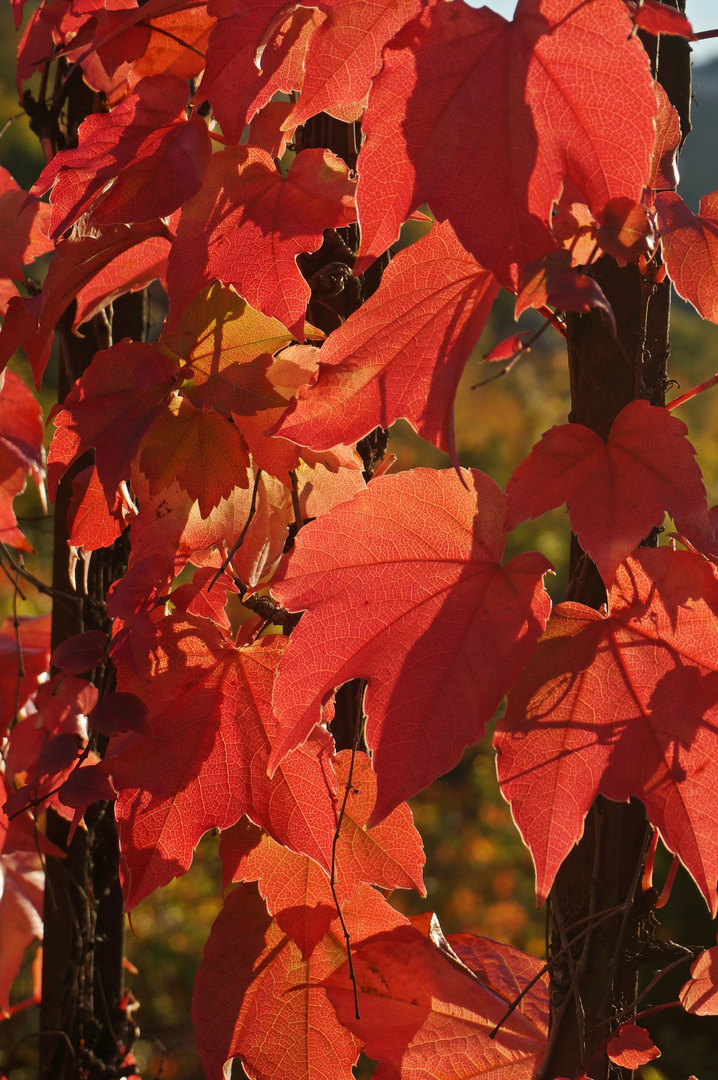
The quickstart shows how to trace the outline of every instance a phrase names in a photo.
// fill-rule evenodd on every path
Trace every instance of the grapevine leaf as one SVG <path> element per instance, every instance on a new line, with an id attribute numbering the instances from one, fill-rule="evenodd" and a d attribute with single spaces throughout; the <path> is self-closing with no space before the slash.
<path id="1" fill-rule="evenodd" d="M 572 528 L 582 546 L 596 564 L 608 584 L 622 561 L 653 528 L 662 524 L 665 511 L 700 528 L 708 528 L 706 497 L 694 449 L 686 437 L 688 427 L 666 410 L 639 399 L 628 404 L 615 418 L 607 442 L 582 424 L 565 424 L 547 431 L 510 478 L 506 486 L 507 513 L 505 527 L 510 530 L 523 521 L 566 503 Z"/>
<path id="2" fill-rule="evenodd" d="M 279 725 L 269 767 L 277 767 L 286 751 L 301 743 L 321 720 L 321 708 L 336 688 L 353 678 L 368 678 L 366 738 L 378 779 L 377 802 L 367 825 L 381 821 L 394 807 L 455 765 L 467 744 L 478 740 L 500 701 L 531 656 L 551 607 L 541 581 L 550 564 L 536 553 L 520 555 L 502 568 L 504 497 L 494 483 L 476 470 L 466 472 L 419 470 L 377 478 L 365 490 L 300 531 L 291 554 L 276 575 L 271 589 L 282 605 L 292 611 L 309 609 L 295 629 L 277 681 L 274 704 Z"/>
<path id="3" fill-rule="evenodd" d="M 599 5 L 573 0 L 558 5 L 547 0 L 519 0 L 512 23 L 485 7 L 475 10 L 460 1 L 429 7 L 394 38 L 384 51 L 384 64 L 374 82 L 362 128 L 367 137 L 359 159 L 358 213 L 363 235 L 357 273 L 396 240 L 402 222 L 425 201 L 440 220 L 449 219 L 464 247 L 503 284 L 515 290 L 519 270 L 554 247 L 549 227 L 552 210 L 568 177 L 596 216 L 610 198 L 624 196 L 638 202 L 648 176 L 655 135 L 656 99 L 645 52 L 637 40 L 629 40 L 632 24 L 622 0 L 607 0 Z M 599 82 L 600 96 L 590 89 Z"/>
<path id="4" fill-rule="evenodd" d="M 523 970 L 514 975 L 512 962 L 517 950 L 488 941 L 489 964 L 481 963 L 482 941 L 463 949 L 476 964 L 478 973 L 454 959 L 415 927 L 406 926 L 377 936 L 361 944 L 354 953 L 354 967 L 358 984 L 360 1020 L 356 1018 L 351 990 L 343 968 L 323 982 L 342 1024 L 363 1041 L 367 1054 L 380 1060 L 375 1077 L 390 1080 L 401 1076 L 434 1077 L 438 1080 L 469 1080 L 487 1073 L 499 1080 L 531 1080 L 545 1051 L 547 1035 L 547 986 L 540 981 L 505 1021 L 495 1038 L 490 1038 L 494 1027 L 503 1019 L 515 995 L 506 993 L 508 986 L 528 982 Z M 524 963 L 534 976 L 540 969 L 540 961 L 524 956 Z"/>
<path id="5" fill-rule="evenodd" d="M 308 42 L 317 25 L 317 13 L 311 9 L 279 0 L 239 0 L 225 18 L 219 19 L 210 36 L 208 45 L 206 71 L 194 101 L 208 100 L 229 144 L 238 144 L 245 127 L 255 113 L 269 102 L 277 91 L 287 93 L 300 88 L 304 72 L 304 61 Z M 261 49 L 261 66 L 255 63 Z"/>
<path id="6" fill-rule="evenodd" d="M 320 4 L 328 17 L 311 36 L 305 61 L 305 71 L 300 98 L 286 124 L 292 127 L 304 124 L 309 118 L 323 111 L 344 120 L 364 104 L 374 77 L 381 67 L 383 47 L 405 24 L 416 16 L 425 5 L 425 0 L 325 0 Z"/>
<path id="7" fill-rule="evenodd" d="M 165 409 L 172 385 L 174 367 L 171 361 L 156 345 L 125 340 L 105 351 L 98 352 L 85 372 L 72 388 L 54 417 L 56 429 L 48 457 L 48 475 L 50 494 L 53 499 L 59 480 L 71 463 L 87 448 L 95 447 L 97 472 L 109 505 L 114 508 L 117 489 L 121 481 L 129 479 L 131 462 L 137 454 L 141 441 L 155 420 Z"/>
<path id="8" fill-rule="evenodd" d="M 298 253 L 314 251 L 321 246 L 323 229 L 344 226 L 355 220 L 354 199 L 355 181 L 350 178 L 347 166 L 327 150 L 305 150 L 295 158 L 285 179 L 264 151 L 250 147 L 229 147 L 213 156 L 201 191 L 183 207 L 176 240 L 170 254 L 167 278 L 171 304 L 170 329 L 188 300 L 213 279 L 234 285 L 251 306 L 283 323 L 298 340 L 303 340 L 305 313 L 311 290 L 295 264 Z"/>
<path id="9" fill-rule="evenodd" d="M 653 1042 L 647 1030 L 635 1024 L 627 1023 L 619 1026 L 609 1041 L 606 1051 L 608 1058 L 615 1064 L 622 1068 L 633 1070 L 662 1055 Z"/>
<path id="10" fill-rule="evenodd" d="M 295 405 L 272 432 L 321 451 L 339 444 L 358 441 L 377 426 L 388 427 L 399 417 L 407 418 L 417 432 L 456 459 L 453 431 L 453 402 L 467 357 L 478 339 L 499 289 L 492 275 L 478 266 L 459 244 L 449 224 L 435 226 L 429 234 L 398 255 L 388 266 L 377 292 L 329 338 L 321 351 L 319 376 L 314 384 L 300 388 Z"/>
<path id="11" fill-rule="evenodd" d="M 89 208 L 93 222 L 102 225 L 148 221 L 168 216 L 199 190 L 203 175 L 211 156 L 211 143 L 205 122 L 195 114 L 189 121 L 186 117 L 187 83 L 173 75 L 157 75 L 141 80 L 134 92 L 108 114 L 92 114 L 83 122 L 78 131 L 79 147 L 59 152 L 45 169 L 31 190 L 31 194 L 42 195 L 51 187 L 51 235 L 55 240 Z"/>
<path id="12" fill-rule="evenodd" d="M 238 649 L 205 620 L 167 617 L 157 623 L 158 641 L 148 682 L 141 682 L 125 670 L 120 670 L 119 688 L 136 694 L 148 708 L 149 737 L 139 737 L 113 760 L 113 783 L 118 792 L 117 816 L 123 862 L 123 883 L 128 910 L 156 888 L 188 869 L 196 843 L 209 828 L 227 829 L 246 812 L 280 842 L 310 855 L 328 869 L 335 823 L 333 780 L 327 757 L 330 736 L 320 731 L 306 746 L 289 757 L 270 782 L 266 775 L 272 721 L 269 705 L 275 669 L 288 641 L 276 636 L 259 640 L 255 645 Z"/>
<path id="13" fill-rule="evenodd" d="M 691 978 L 684 984 L 679 995 L 681 1004 L 687 1012 L 699 1015 L 718 1015 L 718 946 L 705 950 L 697 957 L 690 969 Z"/>
<path id="14" fill-rule="evenodd" d="M 711 564 L 694 552 L 641 548 L 618 569 L 605 615 L 573 602 L 557 606 L 534 656 L 508 700 L 507 714 L 497 722 L 498 773 L 502 789 L 536 865 L 538 901 L 545 900 L 560 864 L 582 834 L 585 814 L 598 793 L 616 801 L 639 798 L 668 848 L 676 853 L 694 878 L 712 911 L 717 909 L 718 854 L 713 795 L 718 778 L 714 747 L 718 708 L 718 579 Z"/>
<path id="15" fill-rule="evenodd" d="M 208 1080 L 222 1080 L 225 1061 L 239 1056 L 251 1075 L 266 1080 L 296 1080 L 299 1061 L 304 1075 L 329 1080 L 353 1080 L 352 1068 L 362 1045 L 338 1020 L 320 984 L 344 962 L 347 953 L 337 920 L 306 961 L 298 948 L 267 915 L 265 907 L 251 886 L 241 885 L 231 893 L 213 927 L 195 982 L 192 1017 L 197 1027 L 197 1041 Z M 344 916 L 354 942 L 381 930 L 402 925 L 407 921 L 368 886 L 362 886 Z M 340 985 L 350 984 L 344 974 Z"/>
<path id="16" fill-rule="evenodd" d="M 150 491 L 153 495 L 177 482 L 199 506 L 201 517 L 207 517 L 212 509 L 229 496 L 235 487 L 246 485 L 249 458 L 237 427 L 220 414 L 210 409 L 198 409 L 181 393 L 172 397 L 167 407 L 155 420 L 144 438 L 139 461 L 140 467 L 150 482 Z"/>
<path id="17" fill-rule="evenodd" d="M 695 215 L 676 192 L 667 191 L 656 195 L 655 200 L 664 258 L 670 276 L 678 294 L 693 305 L 702 317 L 718 323 L 718 275 L 715 270 L 718 259 L 718 191 L 704 196 L 700 201 L 699 214 Z"/>

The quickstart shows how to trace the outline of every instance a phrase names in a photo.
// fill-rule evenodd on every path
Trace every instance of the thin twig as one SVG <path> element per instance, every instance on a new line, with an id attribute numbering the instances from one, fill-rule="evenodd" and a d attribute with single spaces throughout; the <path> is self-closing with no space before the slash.
<path id="1" fill-rule="evenodd" d="M 20 706 L 21 684 L 25 674 L 21 639 L 20 636 L 20 625 L 17 607 L 17 600 L 19 591 L 19 575 L 16 571 L 16 576 L 14 584 L 12 608 L 13 610 L 13 624 L 14 628 L 18 663 L 18 668 L 15 692 L 14 715 L 12 721 L 13 725 L 17 722 Z"/>
<path id="2" fill-rule="evenodd" d="M 258 469 L 255 477 L 250 510 L 244 526 L 237 540 L 209 583 L 207 589 L 208 593 L 227 568 L 237 551 L 241 546 L 244 540 L 251 522 L 256 511 L 256 506 L 258 487 L 262 473 L 262 469 Z"/>
<path id="3" fill-rule="evenodd" d="M 570 947 L 567 951 L 567 958 L 573 993 L 578 1031 L 580 1056 L 580 1065 L 583 1069 L 585 1062 L 585 1017 L 576 968 Z M 563 949 L 568 945 L 568 940 L 561 910 L 559 905 L 554 897 L 554 916 L 558 929 Z M 566 1000 L 570 997 L 567 993 Z"/>
<path id="4" fill-rule="evenodd" d="M 680 966 L 695 958 L 695 954 L 689 949 L 685 949 L 686 955 L 673 962 L 669 965 L 655 972 L 652 979 L 643 991 L 627 1006 L 622 1010 L 614 1015 L 611 1019 L 619 1022 L 630 1017 L 636 1020 L 635 1008 L 651 991 L 664 976 Z M 681 946 L 675 946 L 681 948 Z"/>
<path id="5" fill-rule="evenodd" d="M 105 604 L 90 596 L 67 592 L 46 585 L 43 581 L 27 570 L 24 564 L 15 561 L 6 545 L 0 541 L 0 549 L 9 563 L 12 570 L 35 587 L 39 592 L 52 598 L 71 602 L 74 609 L 84 601 L 104 614 Z"/>
<path id="6" fill-rule="evenodd" d="M 508 374 L 524 353 L 528 352 L 530 348 L 546 330 L 549 326 L 553 325 L 565 336 L 565 328 L 561 330 L 563 324 L 557 314 L 546 308 L 542 308 L 541 313 L 545 321 L 532 336 L 530 336 L 512 356 L 505 367 L 496 374 L 474 385 L 469 389 L 474 390 L 490 383 Z"/>
<path id="7" fill-rule="evenodd" d="M 678 397 L 666 405 L 667 410 L 671 411 L 675 408 L 687 402 L 706 390 L 718 384 L 718 372 L 707 380 L 699 384 Z"/>
<path id="8" fill-rule="evenodd" d="M 610 966 L 606 992 L 597 1014 L 599 1018 L 605 1014 L 613 989 L 613 985 L 617 974 L 626 933 L 635 903 L 635 895 L 642 872 L 645 858 L 652 833 L 652 825 L 647 820 L 640 853 L 637 861 L 627 899 Z"/>
<path id="9" fill-rule="evenodd" d="M 362 724 L 364 688 L 362 687 L 358 696 L 357 711 L 349 771 L 346 782 L 343 799 L 332 844 L 332 853 L 330 873 L 330 885 L 338 916 L 344 936 L 347 950 L 349 973 L 349 977 L 353 987 L 355 1010 L 355 1019 L 360 1020 L 357 982 L 352 959 L 350 936 L 343 917 L 336 891 L 336 852 L 342 824 L 345 813 L 349 795 L 352 789 L 352 781 L 356 752 L 360 736 Z"/>

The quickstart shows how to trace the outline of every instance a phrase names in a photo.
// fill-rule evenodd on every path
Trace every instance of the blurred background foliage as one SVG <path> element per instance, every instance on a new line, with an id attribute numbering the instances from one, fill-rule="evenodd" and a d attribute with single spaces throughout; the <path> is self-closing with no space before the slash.
<path id="1" fill-rule="evenodd" d="M 427 909 L 438 911 L 445 933 L 473 931 L 544 956 L 544 911 L 536 911 L 532 864 L 498 790 L 490 730 L 480 744 L 469 749 L 458 767 L 411 802 L 426 848 L 426 899 L 398 890 L 390 898 L 408 916 Z M 189 1015 L 194 974 L 213 920 L 222 906 L 218 838 L 208 834 L 200 845 L 191 871 L 142 903 L 133 913 L 125 944 L 128 960 L 138 968 L 126 981 L 141 1004 L 137 1019 L 143 1034 L 136 1048 L 140 1073 L 150 1080 L 203 1080 Z M 502 293 L 462 378 L 454 413 L 460 463 L 486 471 L 502 486 L 544 431 L 566 421 L 569 403 L 565 348 L 559 334 L 551 327 L 505 377 L 496 377 L 502 365 L 482 363 L 482 354 L 515 331 L 512 297 Z M 642 1080 L 686 1080 L 686 1062 L 701 1080 L 718 1080 L 718 1024 L 676 1012 L 659 1013 L 654 1024 L 647 1021 L 664 1054 L 642 1070 Z M 39 145 L 19 107 L 13 79 L 16 36 L 8 3 L 0 11 L 0 162 L 27 189 L 44 166 Z M 696 210 L 699 194 L 713 190 L 718 182 L 718 144 L 712 139 L 718 117 L 718 61 L 698 69 L 699 104 L 694 114 L 695 131 L 680 163 L 686 176 L 685 197 Z M 674 303 L 670 374 L 683 391 L 709 377 L 717 368 L 718 327 L 703 322 L 679 299 Z M 564 508 L 518 527 L 508 540 L 507 557 L 531 548 L 546 554 L 557 572 L 546 583 L 555 601 L 560 600 L 566 585 L 569 530 Z M 680 871 L 668 906 L 661 912 L 659 936 L 686 944 L 714 944 L 716 929 L 692 881 Z M 678 414 L 688 425 L 712 504 L 718 502 L 718 442 L 715 436 L 715 389 L 682 407 Z M 32 1010 L 0 1024 L 0 1066 L 11 1080 L 33 1080 L 37 1052 L 32 1034 L 38 1019 Z M 15 505 L 21 525 L 36 551 L 25 563 L 39 577 L 49 582 L 53 519 L 45 514 L 32 484 Z M 419 439 L 407 423 L 395 423 L 389 450 L 398 457 L 394 469 L 451 467 L 447 456 Z M 649 1001 L 673 1000 L 687 976 L 687 964 L 663 982 Z M 49 610 L 49 599 L 24 583 L 23 616 Z M 55 402 L 57 382 L 56 361 L 50 365 L 40 394 L 45 416 Z M 0 581 L 0 618 L 6 618 L 12 611 L 12 588 Z M 13 997 L 19 1001 L 31 992 L 29 956 Z M 18 355 L 11 366 L 31 386 L 28 364 Z M 665 852 L 657 858 L 659 888 L 671 861 Z M 520 325 L 537 326 L 541 320 L 530 312 Z M 363 1063 L 361 1077 L 371 1075 L 370 1063 Z"/>

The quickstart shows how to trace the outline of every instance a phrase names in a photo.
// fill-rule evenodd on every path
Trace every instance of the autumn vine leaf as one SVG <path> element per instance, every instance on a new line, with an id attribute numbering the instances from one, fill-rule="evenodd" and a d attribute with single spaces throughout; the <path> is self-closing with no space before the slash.
<path id="1" fill-rule="evenodd" d="M 173 75 L 155 75 L 140 81 L 134 92 L 110 113 L 92 115 L 79 127 L 79 148 L 60 152 L 45 169 L 31 190 L 31 194 L 42 195 L 51 187 L 51 235 L 55 240 L 88 209 L 97 225 L 110 225 L 122 222 L 145 222 L 168 216 L 198 191 L 211 156 L 211 143 L 206 125 L 195 113 L 188 121 L 186 114 L 188 88 L 185 81 Z"/>
<path id="2" fill-rule="evenodd" d="M 541 968 L 540 962 L 513 949 L 472 935 L 461 935 L 462 953 L 453 959 L 418 929 L 409 925 L 361 943 L 353 957 L 359 987 L 360 1019 L 354 1015 L 351 991 L 346 983 L 346 968 L 329 976 L 324 985 L 342 1023 L 364 1042 L 367 1055 L 379 1059 L 380 1076 L 433 1076 L 441 1080 L 470 1080 L 485 1073 L 503 1080 L 531 1080 L 545 1051 L 547 1030 L 547 993 L 545 983 L 538 982 L 525 1002 L 506 1019 L 495 1039 L 490 1036 L 512 1002 L 517 972 L 522 966 L 536 976 Z M 528 979 L 521 970 L 519 985 Z M 515 963 L 518 955 L 524 965 Z"/>
<path id="3" fill-rule="evenodd" d="M 639 400 L 629 403 L 616 417 L 606 442 L 584 425 L 575 423 L 558 426 L 546 432 L 510 478 L 506 488 L 507 510 L 505 527 L 510 530 L 523 521 L 566 503 L 573 532 L 600 570 L 605 582 L 610 584 L 619 565 L 653 528 L 662 524 L 665 512 L 691 523 L 697 529 L 709 530 L 706 496 L 693 446 L 687 441 L 687 426 L 665 409 Z"/>
<path id="4" fill-rule="evenodd" d="M 157 623 L 158 639 L 150 682 L 142 682 L 127 669 L 121 670 L 120 690 L 134 692 L 148 707 L 148 736 L 135 736 L 113 760 L 113 782 L 118 793 L 117 820 L 122 839 L 124 892 L 128 910 L 160 885 L 188 870 L 198 840 L 210 828 L 227 829 L 246 812 L 280 842 L 311 855 L 328 869 L 335 826 L 334 782 L 329 763 L 329 736 L 317 731 L 305 747 L 288 757 L 270 782 L 266 775 L 272 722 L 269 706 L 275 669 L 288 641 L 280 637 L 262 639 L 253 646 L 238 649 L 207 621 L 168 617 Z M 220 774 L 225 777 L 221 790 L 217 786 Z"/>
<path id="5" fill-rule="evenodd" d="M 359 440 L 377 426 L 388 427 L 399 417 L 406 417 L 419 434 L 449 453 L 458 465 L 453 430 L 453 406 L 456 390 L 467 359 L 481 333 L 498 290 L 494 277 L 463 250 L 450 226 L 443 223 L 391 261 L 376 293 L 332 335 L 322 348 L 317 380 L 298 391 L 296 401 L 271 433 L 318 450 L 328 450 L 338 443 Z"/>
<path id="6" fill-rule="evenodd" d="M 538 901 L 545 899 L 561 863 L 582 833 L 584 816 L 598 793 L 617 801 L 638 797 L 667 847 L 677 854 L 693 877 L 714 914 L 717 908 L 718 855 L 711 792 L 718 779 L 713 743 L 717 716 L 718 659 L 713 644 L 718 627 L 718 579 L 711 564 L 695 553 L 661 548 L 641 549 L 623 563 L 609 592 L 607 615 L 575 603 L 557 605 L 534 656 L 509 698 L 506 715 L 497 722 L 496 739 L 500 785 L 536 865 Z"/>
<path id="7" fill-rule="evenodd" d="M 234 287 L 253 307 L 283 323 L 300 342 L 304 339 L 304 319 L 310 291 L 295 262 L 298 253 L 315 250 L 321 245 L 323 229 L 347 225 L 355 219 L 354 196 L 356 181 L 350 178 L 347 166 L 329 151 L 305 150 L 295 158 L 285 179 L 265 151 L 247 147 L 229 147 L 213 156 L 200 192 L 184 206 L 169 262 L 167 279 L 171 308 L 171 328 L 190 299 L 215 278 Z"/>
<path id="8" fill-rule="evenodd" d="M 669 191 L 656 195 L 656 206 L 665 260 L 669 273 L 678 294 L 691 303 L 703 317 L 713 322 L 718 322 L 718 275 L 715 268 L 718 257 L 718 191 L 705 196 L 700 200 L 699 215 L 694 214 L 677 193 Z"/>
<path id="9" fill-rule="evenodd" d="M 549 228 L 552 209 L 567 178 L 577 187 L 595 216 L 611 198 L 627 197 L 637 202 L 648 177 L 655 136 L 656 101 L 646 55 L 638 41 L 628 41 L 632 24 L 622 0 L 606 0 L 599 5 L 573 0 L 560 4 L 520 0 L 512 23 L 485 7 L 475 10 L 458 1 L 429 7 L 403 29 L 384 50 L 384 66 L 374 81 L 363 126 L 366 140 L 360 155 L 358 205 L 363 240 L 356 269 L 362 269 L 396 240 L 401 223 L 424 201 L 440 220 L 449 219 L 464 247 L 505 286 L 515 289 L 520 269 L 555 247 Z M 600 97 L 588 91 L 596 79 L 603 86 Z"/>
<path id="10" fill-rule="evenodd" d="M 276 768 L 290 749 L 301 744 L 320 721 L 322 708 L 336 688 L 353 678 L 368 678 L 366 739 L 377 776 L 377 801 L 368 825 L 379 823 L 394 807 L 457 763 L 466 744 L 478 740 L 500 701 L 531 656 L 548 616 L 550 603 L 541 581 L 550 564 L 536 553 L 517 556 L 502 568 L 504 497 L 490 478 L 476 471 L 457 473 L 419 469 L 374 480 L 364 491 L 300 531 L 291 555 L 272 580 L 272 594 L 291 611 L 309 609 L 295 629 L 279 673 L 273 700 L 278 726 L 269 767 Z"/>
<path id="11" fill-rule="evenodd" d="M 225 886 L 230 881 L 258 881 L 261 894 L 280 927 L 299 947 L 306 959 L 338 916 L 328 873 L 309 857 L 280 846 L 258 827 L 244 819 L 223 834 L 220 850 Z M 357 753 L 335 854 L 335 889 L 341 907 L 346 903 L 361 883 L 370 883 L 382 889 L 411 888 L 425 895 L 422 877 L 424 857 L 421 839 L 413 825 L 410 811 L 406 804 L 399 805 L 381 824 L 369 829 L 365 826 L 375 803 L 376 781 L 366 754 Z M 334 759 L 338 791 L 343 792 L 348 779 L 351 751 L 342 751 Z"/>
<path id="12" fill-rule="evenodd" d="M 289 4 L 280 0 L 238 0 L 230 5 L 209 3 L 208 8 L 221 16 L 209 37 L 206 68 L 194 101 L 208 100 L 229 144 L 239 143 L 244 129 L 258 110 L 266 106 L 277 91 L 287 93 L 300 88 L 304 74 L 304 62 L 308 42 L 318 23 L 318 10 Z M 259 65 L 255 61 L 261 48 L 261 61 Z"/>
<path id="13" fill-rule="evenodd" d="M 391 38 L 425 6 L 426 0 L 353 0 L 337 3 L 332 0 L 319 5 L 327 16 L 309 39 L 300 98 L 286 122 L 287 127 L 297 127 L 318 113 L 325 111 L 342 119 L 353 119 L 360 115 L 375 76 L 382 65 L 382 49 Z"/>
<path id="14" fill-rule="evenodd" d="M 683 986 L 680 993 L 680 1003 L 687 1012 L 702 1015 L 718 1015 L 718 946 L 705 950 L 697 957 L 690 969 L 690 978 Z"/>
<path id="15" fill-rule="evenodd" d="M 307 960 L 303 960 L 299 949 L 267 914 L 265 906 L 251 886 L 235 888 L 215 922 L 195 982 L 192 1015 L 197 1028 L 198 1045 L 209 1080 L 222 1080 L 225 1061 L 239 1055 L 252 1074 L 277 1080 L 289 1080 L 297 1075 L 297 1061 L 302 1062 L 303 1076 L 350 1080 L 362 1043 L 339 1021 L 320 984 L 342 965 L 346 956 L 338 922 L 334 922 Z M 355 942 L 407 922 L 370 886 L 361 886 L 344 915 Z"/>

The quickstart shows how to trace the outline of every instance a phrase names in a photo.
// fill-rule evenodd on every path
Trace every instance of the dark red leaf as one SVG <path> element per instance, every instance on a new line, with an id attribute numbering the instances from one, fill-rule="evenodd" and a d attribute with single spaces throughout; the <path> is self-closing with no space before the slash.
<path id="1" fill-rule="evenodd" d="M 184 205 L 177 236 L 170 255 L 167 279 L 171 306 L 171 329 L 190 298 L 215 279 L 231 285 L 255 308 L 283 323 L 299 341 L 303 340 L 305 312 L 311 292 L 296 263 L 298 253 L 315 251 L 321 244 L 323 229 L 344 226 L 355 220 L 354 195 L 356 181 L 350 178 L 347 166 L 327 150 L 305 150 L 294 159 L 285 179 L 265 152 L 251 147 L 230 147 L 213 155 L 202 189 L 196 197 Z"/>
<path id="2" fill-rule="evenodd" d="M 494 482 L 479 472 L 416 470 L 373 480 L 365 490 L 301 530 L 289 557 L 271 583 L 274 596 L 291 611 L 308 609 L 293 632 L 277 681 L 273 702 L 278 724 L 270 765 L 275 768 L 290 748 L 300 745 L 322 718 L 322 709 L 336 688 L 353 678 L 368 678 L 366 739 L 378 780 L 377 802 L 367 825 L 379 823 L 394 807 L 457 763 L 465 746 L 478 740 L 500 701 L 524 667 L 545 624 L 550 605 L 541 580 L 550 565 L 536 553 L 520 555 L 502 567 L 504 498 Z"/>
<path id="3" fill-rule="evenodd" d="M 78 129 L 79 146 L 75 149 L 61 151 L 45 169 L 32 189 L 32 194 L 41 195 L 53 186 L 50 202 L 52 207 L 51 234 L 55 240 L 89 208 L 92 221 L 102 225 L 114 225 L 123 222 L 147 222 L 169 215 L 198 191 L 211 156 L 211 143 L 205 122 L 195 114 L 188 122 L 186 115 L 188 91 L 186 82 L 172 75 L 157 75 L 140 80 L 135 91 L 108 114 L 95 114 L 88 117 Z"/>
<path id="4" fill-rule="evenodd" d="M 424 201 L 440 220 L 449 219 L 464 247 L 503 284 L 515 289 L 520 269 L 554 247 L 548 223 L 567 177 L 572 181 L 595 216 L 615 196 L 639 200 L 648 177 L 655 136 L 656 99 L 645 52 L 637 40 L 629 40 L 632 24 L 622 0 L 607 0 L 599 5 L 576 0 L 552 6 L 540 0 L 520 0 L 512 23 L 485 7 L 475 10 L 460 1 L 432 6 L 403 29 L 384 50 L 384 66 L 375 78 L 362 128 L 366 138 L 360 154 L 358 204 L 363 243 L 356 269 L 361 270 L 396 240 L 401 223 Z M 599 83 L 601 94 L 591 91 Z"/>
<path id="5" fill-rule="evenodd" d="M 506 715 L 497 722 L 498 773 L 503 792 L 535 861 L 538 899 L 544 900 L 562 861 L 582 834 L 584 817 L 597 793 L 619 802 L 639 797 L 667 847 L 678 855 L 695 880 L 713 912 L 717 909 L 718 849 L 711 793 L 718 782 L 718 763 L 714 752 L 715 726 L 718 721 L 718 661 L 713 644 L 718 633 L 718 578 L 712 565 L 696 553 L 665 548 L 640 550 L 622 565 L 610 590 L 607 615 L 575 603 L 560 604 L 554 611 L 534 657 L 509 697 Z"/>

